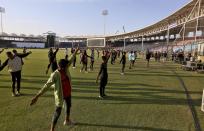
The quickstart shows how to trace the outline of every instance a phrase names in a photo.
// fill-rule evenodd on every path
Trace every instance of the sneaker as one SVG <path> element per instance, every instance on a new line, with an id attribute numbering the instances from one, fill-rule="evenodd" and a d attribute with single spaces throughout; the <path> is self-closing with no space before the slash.
<path id="1" fill-rule="evenodd" d="M 83 70 L 80 70 L 80 74 L 82 71 Z"/>
<path id="2" fill-rule="evenodd" d="M 14 93 L 12 93 L 12 97 L 16 97 L 16 94 Z"/>
<path id="3" fill-rule="evenodd" d="M 70 120 L 68 121 L 64 121 L 64 126 L 72 126 L 76 125 L 76 123 Z"/>
<path id="4" fill-rule="evenodd" d="M 76 67 L 73 67 L 74 70 Z"/>
<path id="5" fill-rule="evenodd" d="M 121 75 L 124 75 L 124 73 L 121 73 Z"/>
<path id="6" fill-rule="evenodd" d="M 18 90 L 16 95 L 18 96 L 21 96 L 21 94 Z"/>
<path id="7" fill-rule="evenodd" d="M 99 98 L 101 99 L 105 98 L 104 97 L 100 95 Z"/>

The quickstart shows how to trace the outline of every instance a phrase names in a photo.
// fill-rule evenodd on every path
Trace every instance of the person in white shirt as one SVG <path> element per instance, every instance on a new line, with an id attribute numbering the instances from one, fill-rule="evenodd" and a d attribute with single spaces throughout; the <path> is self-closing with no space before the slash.
<path id="1" fill-rule="evenodd" d="M 130 52 L 128 57 L 129 57 L 130 64 L 129 69 L 132 69 L 134 60 L 135 60 L 135 55 L 133 51 Z"/>
<path id="2" fill-rule="evenodd" d="M 21 72 L 23 64 L 22 63 L 22 58 L 23 58 L 29 55 L 30 53 L 31 55 L 31 52 L 20 55 L 22 56 L 14 55 L 10 52 L 5 53 L 7 54 L 8 59 L 4 65 L 4 68 L 7 64 L 8 68 L 9 73 L 10 72 L 12 80 L 12 96 L 20 96 L 21 94 L 20 95 L 20 91 L 21 85 L 20 87 L 21 81 Z M 17 94 L 15 91 L 15 85 L 17 82 Z"/>

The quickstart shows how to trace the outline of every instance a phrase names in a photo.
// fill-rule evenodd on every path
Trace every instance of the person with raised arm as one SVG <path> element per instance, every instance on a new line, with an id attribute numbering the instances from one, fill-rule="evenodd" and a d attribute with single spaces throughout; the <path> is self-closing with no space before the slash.
<path id="1" fill-rule="evenodd" d="M 79 49 L 77 48 L 73 54 L 70 60 L 61 59 L 58 63 L 58 69 L 51 74 L 50 77 L 47 82 L 44 86 L 39 92 L 32 100 L 30 104 L 31 106 L 35 104 L 38 101 L 39 97 L 43 95 L 46 91 L 48 91 L 50 87 L 54 85 L 54 91 L 55 103 L 56 109 L 52 119 L 51 127 L 50 131 L 54 131 L 58 120 L 60 116 L 64 101 L 65 103 L 65 110 L 66 114 L 65 118 L 64 125 L 74 125 L 74 123 L 70 118 L 71 100 L 71 91 L 72 87 L 71 80 L 71 76 L 69 70 L 69 68 L 73 62 Z"/>
<path id="2" fill-rule="evenodd" d="M 104 98 L 106 96 L 105 91 L 106 86 L 108 82 L 108 77 L 107 64 L 110 57 L 110 54 L 112 53 L 106 53 L 106 55 L 102 56 L 102 61 L 103 61 L 100 67 L 100 70 L 97 77 L 96 82 L 97 84 L 100 76 L 99 92 L 100 92 L 99 98 Z"/>
<path id="3" fill-rule="evenodd" d="M 50 67 L 50 65 L 53 73 L 56 69 L 57 71 L 58 66 L 57 68 L 57 61 L 56 56 L 59 50 L 59 49 L 58 47 L 54 53 L 53 53 L 51 48 L 48 54 L 49 59 L 49 63 L 47 67 L 46 74 L 48 74 L 48 72 Z"/>
<path id="4" fill-rule="evenodd" d="M 83 72 L 84 69 L 86 74 L 87 72 L 88 74 L 87 67 L 88 61 L 88 57 L 91 58 L 91 56 L 88 56 L 86 51 L 85 49 L 82 55 L 81 61 L 82 65 L 82 69 L 81 67 L 80 72 Z"/>
<path id="5" fill-rule="evenodd" d="M 21 72 L 23 64 L 22 62 L 22 58 L 23 58 L 27 56 L 33 52 L 30 52 L 23 54 L 19 56 L 18 55 L 14 55 L 10 52 L 6 52 L 8 58 L 2 65 L 1 67 L 0 65 L 0 70 L 3 70 L 4 68 L 4 67 L 8 66 L 8 71 L 10 72 L 12 80 L 12 96 L 19 96 L 21 95 L 20 91 L 21 87 Z M 15 90 L 15 85 L 17 82 L 17 94 Z"/>

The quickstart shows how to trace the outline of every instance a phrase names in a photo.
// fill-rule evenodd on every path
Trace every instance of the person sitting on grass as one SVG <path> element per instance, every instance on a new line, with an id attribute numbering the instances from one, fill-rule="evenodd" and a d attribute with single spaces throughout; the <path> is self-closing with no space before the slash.
<path id="1" fill-rule="evenodd" d="M 122 63 L 122 70 L 121 75 L 124 75 L 124 73 L 126 62 L 126 52 L 123 52 L 122 59 L 121 57 L 120 64 Z"/>
<path id="2" fill-rule="evenodd" d="M 37 95 L 33 98 L 30 105 L 32 106 L 33 105 L 37 102 L 38 98 L 44 94 L 52 85 L 54 85 L 54 89 L 56 110 L 53 116 L 51 127 L 50 131 L 54 131 L 55 127 L 60 116 L 64 101 L 65 101 L 65 109 L 66 115 L 64 123 L 64 125 L 74 125 L 74 124 L 70 119 L 71 100 L 71 86 L 72 88 L 71 81 L 71 76 L 69 70 L 69 68 L 73 62 L 74 58 L 76 57 L 76 53 L 77 53 L 79 49 L 76 49 L 76 50 L 73 54 L 71 59 L 69 61 L 64 59 L 61 59 L 58 63 L 58 69 L 53 73 L 51 75 L 47 82 Z"/>
<path id="3" fill-rule="evenodd" d="M 99 98 L 104 98 L 106 96 L 105 93 L 105 88 L 107 84 L 108 80 L 108 79 L 107 64 L 110 57 L 110 53 L 108 53 L 104 56 L 102 56 L 102 59 L 103 61 L 101 65 L 100 70 L 97 77 L 96 82 L 97 84 L 100 76 L 100 85 L 99 90 L 100 88 L 99 92 L 100 92 Z"/>

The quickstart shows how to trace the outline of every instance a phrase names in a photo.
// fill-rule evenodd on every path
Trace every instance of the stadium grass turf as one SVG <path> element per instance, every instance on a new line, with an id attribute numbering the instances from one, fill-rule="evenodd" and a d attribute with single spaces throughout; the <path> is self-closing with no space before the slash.
<path id="1" fill-rule="evenodd" d="M 108 97 L 103 100 L 98 99 L 98 86 L 95 82 L 101 60 L 96 58 L 95 68 L 94 71 L 87 74 L 79 72 L 81 66 L 77 58 L 77 68 L 75 69 L 70 68 L 73 82 L 72 99 L 72 106 L 71 117 L 77 124 L 76 126 L 70 127 L 63 126 L 64 113 L 62 113 L 57 126 L 57 131 L 65 131 L 69 130 L 74 131 L 127 131 L 131 130 L 136 131 L 195 131 L 192 115 L 189 107 L 187 103 L 186 95 L 178 77 L 184 82 L 193 100 L 193 104 L 197 114 L 197 118 L 199 121 L 202 129 L 204 130 L 204 113 L 200 111 L 202 94 L 204 79 L 204 75 L 198 74 L 191 72 L 186 72 L 181 70 L 179 65 L 169 62 L 162 64 L 151 61 L 150 68 L 146 68 L 146 62 L 142 59 L 137 60 L 136 65 L 133 70 L 128 69 L 128 63 L 126 67 L 126 73 L 123 77 L 120 74 L 121 65 L 119 65 L 119 59 L 115 65 L 108 65 L 109 79 L 109 83 L 106 90 Z M 47 56 L 47 50 L 41 50 L 37 49 L 31 51 L 34 53 L 24 60 L 25 66 L 24 64 L 22 75 L 22 90 L 23 96 L 19 97 L 11 97 L 10 76 L 6 68 L 0 73 L 0 131 L 44 131 L 49 130 L 52 116 L 55 108 L 54 103 L 53 91 L 51 90 L 41 97 L 36 105 L 30 108 L 29 104 L 31 99 L 45 83 L 49 77 L 45 73 L 48 61 Z M 64 51 L 60 50 L 57 59 L 64 58 Z M 1 56 L 2 61 L 6 60 L 4 52 Z"/>

